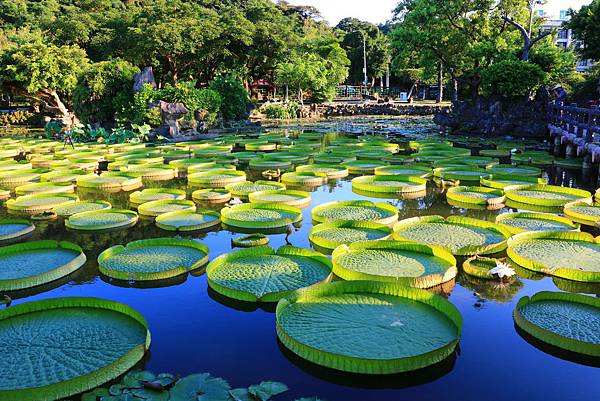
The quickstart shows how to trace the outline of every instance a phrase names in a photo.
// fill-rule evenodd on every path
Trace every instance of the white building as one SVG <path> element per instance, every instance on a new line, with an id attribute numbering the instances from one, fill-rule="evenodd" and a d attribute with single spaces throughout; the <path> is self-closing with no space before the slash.
<path id="1" fill-rule="evenodd" d="M 538 17 L 545 18 L 541 29 L 553 29 L 557 31 L 556 38 L 556 45 L 566 48 L 576 48 L 581 45 L 575 39 L 571 30 L 562 28 L 563 23 L 569 19 L 568 13 L 569 9 L 578 10 L 583 6 L 591 4 L 592 0 L 547 0 L 538 2 L 535 7 L 535 12 Z M 593 64 L 593 60 L 578 60 L 577 65 L 577 71 L 583 72 L 589 69 Z"/>

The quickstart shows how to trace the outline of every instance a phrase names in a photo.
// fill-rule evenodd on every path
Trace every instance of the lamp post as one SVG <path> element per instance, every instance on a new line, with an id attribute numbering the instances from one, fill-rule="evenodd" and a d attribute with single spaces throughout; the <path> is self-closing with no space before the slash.
<path id="1" fill-rule="evenodd" d="M 359 33 L 362 35 L 363 41 L 363 63 L 364 83 L 364 87 L 365 95 L 367 95 L 368 76 L 367 73 L 367 62 L 366 41 L 366 35 L 360 30 L 356 30 L 352 32 L 355 33 Z"/>

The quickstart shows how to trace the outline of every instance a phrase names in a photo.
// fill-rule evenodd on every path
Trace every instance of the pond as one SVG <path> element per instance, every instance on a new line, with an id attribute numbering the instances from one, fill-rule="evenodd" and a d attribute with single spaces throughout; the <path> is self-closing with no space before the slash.
<path id="1" fill-rule="evenodd" d="M 367 376 L 348 374 L 320 367 L 296 357 L 278 342 L 275 327 L 274 304 L 259 305 L 232 301 L 208 289 L 206 274 L 199 273 L 170 280 L 152 286 L 113 281 L 99 274 L 96 257 L 107 248 L 140 239 L 175 236 L 156 227 L 152 221 L 141 219 L 136 226 L 125 230 L 96 234 L 83 234 L 65 230 L 62 220 L 39 224 L 33 238 L 65 240 L 80 244 L 89 259 L 82 269 L 65 279 L 15 295 L 14 304 L 42 299 L 74 296 L 97 297 L 124 303 L 139 311 L 147 320 L 152 336 L 150 352 L 138 367 L 155 372 L 168 372 L 181 375 L 204 372 L 224 378 L 234 387 L 246 386 L 265 380 L 281 381 L 291 389 L 277 399 L 288 400 L 311 396 L 330 401 L 351 401 L 417 399 L 476 400 L 566 399 L 571 400 L 597 399 L 599 395 L 600 361 L 571 355 L 546 346 L 517 331 L 513 319 L 513 311 L 519 298 L 542 291 L 561 291 L 560 280 L 540 276 L 522 277 L 510 285 L 474 279 L 460 271 L 456 280 L 436 289 L 458 308 L 464 319 L 463 331 L 456 354 L 438 365 L 411 373 L 385 376 Z M 389 119 L 360 118 L 313 122 L 295 126 L 288 124 L 267 128 L 272 132 L 284 130 L 301 137 L 304 132 L 323 132 L 325 139 L 369 133 L 389 135 L 390 140 L 402 143 L 415 139 L 447 140 L 428 119 Z M 383 199 L 399 210 L 400 219 L 426 215 L 466 216 L 493 221 L 497 215 L 515 209 L 477 210 L 449 206 L 444 190 L 430 181 L 426 196 L 416 199 Z M 336 200 L 375 200 L 353 193 L 349 177 L 330 182 L 312 191 L 312 206 L 304 209 L 302 227 L 288 238 L 295 247 L 311 248 L 308 238 L 312 226 L 311 211 L 314 206 Z M 240 235 L 223 229 L 185 236 L 199 240 L 210 249 L 210 260 L 232 250 L 231 239 Z M 551 184 L 596 189 L 592 179 L 581 175 L 580 171 L 552 167 L 543 169 Z M 127 192 L 113 194 L 81 194 L 81 200 L 104 199 L 112 203 L 115 208 L 129 208 Z M 166 184 L 154 183 L 149 186 L 186 188 L 186 180 L 175 180 Z M 277 248 L 285 244 L 285 235 L 270 235 L 270 246 Z M 600 287 L 588 286 L 584 290 L 591 295 L 600 295 Z M 512 140 L 516 147 L 525 144 L 520 140 Z M 3 207 L 0 218 L 8 213 Z"/>

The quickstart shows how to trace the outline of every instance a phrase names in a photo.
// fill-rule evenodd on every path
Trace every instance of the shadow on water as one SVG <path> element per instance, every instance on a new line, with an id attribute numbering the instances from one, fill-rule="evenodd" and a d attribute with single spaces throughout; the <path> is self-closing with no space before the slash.
<path id="1" fill-rule="evenodd" d="M 262 310 L 268 313 L 275 313 L 277 305 L 277 303 L 253 302 L 242 301 L 233 299 L 225 296 L 217 292 L 209 286 L 207 288 L 207 292 L 210 298 L 216 302 L 224 306 L 240 312 L 249 312 L 247 313 L 255 312 L 259 310 Z"/>
<path id="2" fill-rule="evenodd" d="M 559 348 L 544 342 L 534 337 L 516 325 L 515 324 L 515 329 L 521 338 L 534 347 L 539 350 L 554 357 L 567 361 L 582 365 L 600 368 L 600 357 L 595 357 L 581 354 Z"/>
<path id="3" fill-rule="evenodd" d="M 414 371 L 399 374 L 381 375 L 372 375 L 349 373 L 321 366 L 306 360 L 298 356 L 288 349 L 277 339 L 278 347 L 287 360 L 300 369 L 314 377 L 332 383 L 348 387 L 366 389 L 399 389 L 412 387 L 433 382 L 444 376 L 453 370 L 458 356 L 458 351 L 454 352 L 446 359 L 434 365 Z"/>

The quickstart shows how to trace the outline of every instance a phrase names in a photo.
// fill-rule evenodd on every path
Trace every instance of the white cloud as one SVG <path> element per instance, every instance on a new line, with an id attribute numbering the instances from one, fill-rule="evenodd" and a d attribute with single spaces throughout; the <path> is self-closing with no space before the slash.
<path id="1" fill-rule="evenodd" d="M 383 23 L 391 18 L 393 10 L 400 0 L 288 0 L 289 3 L 295 5 L 309 5 L 318 8 L 323 16 L 330 24 L 335 26 L 342 19 L 348 17 L 352 17 L 371 22 L 375 24 Z"/>

